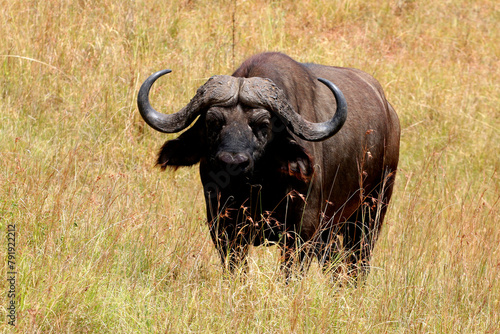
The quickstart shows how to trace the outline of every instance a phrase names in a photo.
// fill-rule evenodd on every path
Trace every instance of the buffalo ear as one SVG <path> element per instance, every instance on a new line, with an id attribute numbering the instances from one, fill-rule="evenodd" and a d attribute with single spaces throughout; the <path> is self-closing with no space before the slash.
<path id="1" fill-rule="evenodd" d="M 202 132 L 203 127 L 199 125 L 200 121 L 199 119 L 193 126 L 178 137 L 178 138 L 165 142 L 158 155 L 157 163 L 163 171 L 169 166 L 175 168 L 175 169 L 181 166 L 190 166 L 199 162 L 201 158 L 204 147 L 203 133 Z"/>
<path id="2" fill-rule="evenodd" d="M 294 140 L 291 138 L 286 138 L 284 145 L 279 145 L 280 148 L 275 156 L 278 160 L 280 171 L 283 174 L 297 179 L 300 181 L 306 182 L 310 181 L 314 172 L 314 164 L 313 160 L 306 150 Z"/>

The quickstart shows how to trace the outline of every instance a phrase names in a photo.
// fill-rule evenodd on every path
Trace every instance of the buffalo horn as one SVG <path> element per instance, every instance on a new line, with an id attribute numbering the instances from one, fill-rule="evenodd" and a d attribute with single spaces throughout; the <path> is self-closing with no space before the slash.
<path id="1" fill-rule="evenodd" d="M 139 91 L 137 99 L 138 108 L 142 117 L 149 126 L 158 131 L 166 133 L 175 133 L 184 129 L 190 125 L 198 115 L 210 106 L 225 106 L 235 104 L 238 96 L 239 85 L 237 78 L 226 76 L 213 76 L 202 86 L 198 89 L 196 94 L 186 106 L 179 111 L 173 114 L 164 114 L 157 111 L 151 106 L 149 99 L 149 94 L 151 87 L 156 80 L 160 77 L 172 71 L 167 69 L 155 73 L 148 77 L 142 85 Z"/>
<path id="2" fill-rule="evenodd" d="M 327 86 L 333 94 L 335 98 L 337 106 L 336 112 L 330 120 L 320 123 L 309 122 L 301 117 L 290 104 L 282 90 L 274 84 L 271 80 L 256 77 L 246 79 L 240 92 L 240 99 L 251 106 L 267 108 L 274 112 L 287 127 L 293 133 L 302 139 L 309 141 L 322 141 L 334 135 L 341 129 L 347 118 L 347 102 L 342 92 L 332 83 L 326 79 L 318 78 L 318 80 Z"/>

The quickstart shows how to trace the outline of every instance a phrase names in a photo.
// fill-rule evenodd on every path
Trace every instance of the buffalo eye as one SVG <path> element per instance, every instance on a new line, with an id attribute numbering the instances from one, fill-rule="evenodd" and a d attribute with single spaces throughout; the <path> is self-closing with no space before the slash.
<path id="1" fill-rule="evenodd" d="M 262 139 L 262 137 L 266 137 L 269 133 L 271 127 L 270 116 L 269 118 L 269 114 L 266 110 L 266 112 L 261 112 L 256 114 L 250 121 L 250 126 L 252 130 L 257 138 Z"/>
<path id="2" fill-rule="evenodd" d="M 268 130 L 270 126 L 270 121 L 268 120 L 267 120 L 260 122 L 256 123 L 253 125 L 254 131 L 261 133 L 267 134 Z"/>
<path id="3" fill-rule="evenodd" d="M 212 111 L 212 110 L 207 112 L 206 117 L 206 125 L 209 129 L 213 130 L 222 128 L 225 124 L 226 123 L 224 115 L 221 112 L 217 111 Z"/>

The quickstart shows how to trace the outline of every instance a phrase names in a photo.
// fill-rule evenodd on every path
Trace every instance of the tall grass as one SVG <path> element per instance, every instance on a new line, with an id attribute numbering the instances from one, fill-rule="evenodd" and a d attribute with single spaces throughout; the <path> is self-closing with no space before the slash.
<path id="1" fill-rule="evenodd" d="M 6 235 L 7 224 L 16 224 L 17 327 L 7 325 L 7 281 L 2 277 L 2 332 L 176 332 L 327 333 L 496 333 L 500 331 L 500 216 L 499 212 L 500 88 L 499 4 L 494 0 L 418 1 L 305 0 L 301 1 L 168 1 L 0 0 L 0 159 L 0 224 Z M 275 248 L 253 248 L 247 279 L 224 277 L 204 222 L 203 198 L 196 167 L 162 173 L 154 167 L 155 153 L 167 138 L 145 126 L 134 106 L 138 85 L 153 71 L 171 67 L 174 72 L 154 86 L 153 104 L 167 113 L 181 108 L 211 74 L 230 74 L 248 55 L 267 50 L 283 51 L 298 60 L 359 68 L 374 75 L 382 84 L 402 123 L 400 170 L 391 208 L 374 253 L 373 268 L 365 285 L 356 289 L 332 284 L 313 266 L 305 279 L 285 285 L 278 271 L 278 256 Z M 0 254 L 7 255 L 7 243 L 1 242 Z M 7 274 L 7 263 L 2 262 L 3 277 Z"/>

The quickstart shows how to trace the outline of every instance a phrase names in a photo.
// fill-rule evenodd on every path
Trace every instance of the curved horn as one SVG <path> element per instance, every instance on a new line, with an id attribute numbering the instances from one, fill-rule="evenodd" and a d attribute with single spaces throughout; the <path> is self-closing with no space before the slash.
<path id="1" fill-rule="evenodd" d="M 330 120 L 320 123 L 309 122 L 301 117 L 290 104 L 283 91 L 278 87 L 269 79 L 258 78 L 247 78 L 243 85 L 240 97 L 246 103 L 252 106 L 262 106 L 271 109 L 291 131 L 300 138 L 309 141 L 322 141 L 334 135 L 341 129 L 345 122 L 347 117 L 347 102 L 342 92 L 332 83 L 326 79 L 318 78 L 318 80 L 327 86 L 332 92 L 335 98 L 337 104 L 337 108 L 335 114 Z"/>
<path id="2" fill-rule="evenodd" d="M 348 112 L 347 103 L 345 97 L 340 89 L 330 81 L 323 78 L 318 78 L 319 81 L 328 87 L 333 94 L 334 95 L 337 106 L 334 116 L 328 121 L 314 125 L 319 127 L 324 127 L 325 138 L 321 139 L 317 139 L 320 140 L 326 139 L 334 135 L 341 129 L 345 122 L 347 118 L 347 110 Z M 320 133 L 322 131 L 319 129 Z"/>
<path id="3" fill-rule="evenodd" d="M 164 114 L 157 111 L 152 107 L 149 101 L 149 94 L 151 87 L 156 80 L 160 77 L 171 72 L 168 68 L 153 74 L 144 81 L 139 91 L 137 99 L 137 103 L 139 111 L 145 122 L 155 130 L 166 133 L 173 133 L 178 132 L 188 127 L 203 110 L 212 105 L 229 105 L 237 100 L 238 82 L 236 78 L 225 76 L 213 76 L 202 86 L 198 89 L 196 94 L 186 106 L 179 111 L 173 114 Z"/>

